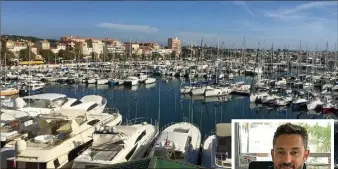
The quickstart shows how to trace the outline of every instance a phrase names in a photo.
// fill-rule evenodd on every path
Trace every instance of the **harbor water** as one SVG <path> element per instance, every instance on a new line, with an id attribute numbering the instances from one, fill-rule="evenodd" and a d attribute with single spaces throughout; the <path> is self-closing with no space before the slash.
<path id="1" fill-rule="evenodd" d="M 220 97 L 188 96 L 180 94 L 180 88 L 183 82 L 182 79 L 170 78 L 168 79 L 158 79 L 155 84 L 144 85 L 130 87 L 122 86 L 94 85 L 76 84 L 72 85 L 53 83 L 49 83 L 43 91 L 47 93 L 61 93 L 73 98 L 80 98 L 86 95 L 100 95 L 108 100 L 107 108 L 117 108 L 123 116 L 123 121 L 139 117 L 146 117 L 154 120 L 158 120 L 161 128 L 168 123 L 175 122 L 188 121 L 193 123 L 199 127 L 203 137 L 207 136 L 210 132 L 215 131 L 215 127 L 216 123 L 230 123 L 232 119 L 323 119 L 321 114 L 305 112 L 297 112 L 293 111 L 289 108 L 278 109 L 270 108 L 267 109 L 254 104 L 250 104 L 249 97 L 234 95 Z M 235 81 L 244 81 L 247 83 L 251 83 L 251 77 L 236 77 Z"/>

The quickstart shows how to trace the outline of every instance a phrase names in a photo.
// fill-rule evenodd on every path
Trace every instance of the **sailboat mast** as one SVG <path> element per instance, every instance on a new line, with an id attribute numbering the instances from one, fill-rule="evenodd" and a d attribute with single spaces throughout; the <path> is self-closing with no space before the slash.
<path id="1" fill-rule="evenodd" d="M 271 55 L 270 53 L 271 57 L 270 63 L 271 65 L 271 73 L 270 71 L 271 75 L 270 78 L 272 76 L 273 68 L 273 44 L 272 42 L 271 51 Z"/>
<path id="2" fill-rule="evenodd" d="M 30 70 L 31 66 L 31 45 L 30 47 L 31 42 L 29 40 L 28 49 L 29 63 L 29 68 L 28 66 L 29 70 L 29 81 L 31 85 L 31 78 L 32 80 L 31 75 L 31 68 Z M 28 87 L 29 95 L 30 96 L 31 91 Z M 29 101 L 29 105 L 30 107 L 30 103 Z"/>
<path id="3" fill-rule="evenodd" d="M 308 63 L 308 54 L 309 56 L 308 52 L 308 48 L 306 43 L 306 73 L 305 73 L 307 76 Z"/>
<path id="4" fill-rule="evenodd" d="M 246 51 L 246 37 L 244 34 L 244 38 L 242 52 L 242 57 L 241 61 L 243 64 L 243 59 L 245 59 Z"/>
<path id="5" fill-rule="evenodd" d="M 322 43 L 322 39 L 321 37 L 320 48 L 320 62 L 319 63 L 321 67 L 322 63 L 322 61 L 321 63 L 323 56 Z M 324 73 L 322 70 L 322 75 L 323 77 L 323 73 Z"/>
<path id="6" fill-rule="evenodd" d="M 216 60 L 218 60 L 219 48 L 219 38 L 218 36 L 217 43 L 217 47 Z"/>
<path id="7" fill-rule="evenodd" d="M 336 68 L 337 60 L 337 43 L 335 43 L 334 48 L 334 56 L 335 62 L 335 66 Z"/>
<path id="8" fill-rule="evenodd" d="M 4 48 L 5 46 L 5 48 L 4 52 L 5 50 L 4 55 L 4 67 L 5 71 L 4 69 L 5 74 L 4 72 L 5 77 L 4 75 L 4 81 L 6 85 L 7 74 L 6 63 L 6 59 L 7 55 L 6 57 L 7 50 L 6 52 L 7 48 L 6 50 L 7 43 L 6 45 L 7 42 L 5 40 Z M 2 68 L 2 65 L 1 66 Z"/>
<path id="9" fill-rule="evenodd" d="M 328 71 L 328 40 L 326 44 L 325 58 L 325 63 L 326 71 Z"/>
<path id="10" fill-rule="evenodd" d="M 3 40 L 1 38 L 0 41 L 0 77 L 3 71 L 2 70 L 2 59 L 1 61 L 2 58 L 2 54 L 1 53 L 3 44 Z M 5 47 L 7 46 L 5 45 L 4 45 Z M 0 109 L 1 111 L 1 107 Z M 1 116 L 0 118 L 1 120 Z"/>
<path id="11" fill-rule="evenodd" d="M 132 61 L 132 46 L 131 37 L 129 37 L 129 44 L 130 42 L 129 51 L 130 49 L 129 56 L 129 60 L 131 58 Z M 130 63 L 128 60 L 129 65 L 128 68 L 129 68 L 128 73 L 130 73 Z"/>
<path id="12" fill-rule="evenodd" d="M 290 76 L 291 72 L 291 68 L 290 61 L 290 57 L 289 44 L 287 46 L 287 57 L 288 69 L 288 73 Z"/>
<path id="13" fill-rule="evenodd" d="M 158 109 L 158 123 L 157 121 L 159 127 L 160 121 L 160 107 L 161 109 L 160 104 L 161 103 L 160 96 L 161 98 L 160 92 L 161 94 L 160 89 L 160 82 L 158 83 L 159 85 L 159 93 L 158 98 L 159 96 L 158 101 L 159 102 L 158 106 L 159 104 Z"/>
<path id="14" fill-rule="evenodd" d="M 201 49 L 199 53 L 199 60 L 198 61 L 204 60 L 202 58 L 202 56 L 204 51 L 203 44 L 203 40 L 204 40 L 203 36 L 201 42 L 200 47 Z"/>
<path id="15" fill-rule="evenodd" d="M 299 76 L 299 63 L 301 58 L 302 52 L 302 45 L 300 40 L 299 56 L 298 54 L 297 63 L 297 76 Z"/>

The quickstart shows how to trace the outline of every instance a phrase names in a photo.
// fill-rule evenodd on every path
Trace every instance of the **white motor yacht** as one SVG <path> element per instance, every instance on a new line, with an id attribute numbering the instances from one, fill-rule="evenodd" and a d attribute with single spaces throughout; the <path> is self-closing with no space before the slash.
<path id="1" fill-rule="evenodd" d="M 99 167 L 112 164 L 124 162 L 141 158 L 143 158 L 146 154 L 149 148 L 157 136 L 159 132 L 157 126 L 144 122 L 140 124 L 129 125 L 109 126 L 98 126 L 93 135 L 93 142 L 92 146 L 80 154 L 74 161 L 73 168 L 80 169 L 92 167 Z"/>
<path id="2" fill-rule="evenodd" d="M 82 150 L 92 142 L 92 135 L 96 126 L 104 125 L 108 125 L 112 126 L 120 124 L 122 120 L 122 116 L 119 113 L 113 114 L 104 113 L 100 114 L 89 114 L 83 110 L 77 110 L 73 109 L 69 110 L 65 109 L 60 110 L 50 114 L 42 114 L 38 116 L 39 130 L 33 131 L 30 134 L 33 139 L 25 140 L 20 139 L 12 141 L 5 145 L 6 148 L 15 148 L 16 153 L 16 157 L 7 158 L 7 167 L 27 169 L 36 168 L 68 168 L 71 162 L 78 154 Z"/>
<path id="3" fill-rule="evenodd" d="M 94 113 L 98 114 L 103 112 L 105 108 L 107 103 L 107 99 L 106 99 L 99 95 L 87 95 L 85 96 L 79 100 L 78 100 L 72 104 L 71 105 L 70 109 L 80 109 L 88 111 L 90 113 Z"/>
<path id="4" fill-rule="evenodd" d="M 147 77 L 144 81 L 145 84 L 152 84 L 156 82 L 156 79 L 155 78 Z"/>
<path id="5" fill-rule="evenodd" d="M 39 114 L 45 114 L 49 113 L 53 110 L 59 109 L 62 108 L 68 108 L 78 99 L 69 98 L 65 95 L 64 94 L 52 93 L 43 93 L 45 94 L 40 94 L 16 98 L 12 101 L 5 104 L 2 104 L 1 115 L 1 126 L 14 120 L 18 118 L 24 117 L 27 116 L 34 117 L 38 115 Z"/>
<path id="6" fill-rule="evenodd" d="M 218 123 L 220 124 L 216 124 L 216 134 L 213 134 L 209 136 L 208 137 L 204 142 L 202 152 L 202 166 L 208 168 L 224 168 L 231 169 L 231 123 Z"/>
<path id="7" fill-rule="evenodd" d="M 161 133 L 159 137 L 156 141 L 149 154 L 148 157 L 157 156 L 175 160 L 178 160 L 186 162 L 197 165 L 198 164 L 200 144 L 201 144 L 201 134 L 199 128 L 190 123 L 186 122 L 178 122 L 180 123 L 169 124 L 164 127 L 165 128 Z"/>
<path id="8" fill-rule="evenodd" d="M 138 78 L 134 76 L 131 76 L 129 77 L 125 80 L 123 84 L 127 86 L 133 86 L 138 84 L 139 83 L 139 79 Z"/>
<path id="9" fill-rule="evenodd" d="M 233 91 L 230 88 L 226 87 L 217 87 L 215 88 L 210 88 L 205 90 L 205 95 L 206 97 L 215 96 L 221 96 L 230 94 Z"/>

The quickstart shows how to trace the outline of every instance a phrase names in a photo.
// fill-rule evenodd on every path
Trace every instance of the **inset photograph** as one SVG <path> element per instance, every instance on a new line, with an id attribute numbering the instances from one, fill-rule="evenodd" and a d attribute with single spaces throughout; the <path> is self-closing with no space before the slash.
<path id="1" fill-rule="evenodd" d="M 232 148 L 233 166 L 237 169 L 329 169 L 334 167 L 334 120 L 232 120 L 232 142 L 234 143 Z"/>

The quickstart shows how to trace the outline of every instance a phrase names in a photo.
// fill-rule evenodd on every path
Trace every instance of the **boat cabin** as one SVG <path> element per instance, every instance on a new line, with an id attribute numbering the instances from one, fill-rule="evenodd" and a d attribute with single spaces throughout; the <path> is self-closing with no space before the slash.
<path id="1" fill-rule="evenodd" d="M 156 143 L 155 145 L 154 154 L 152 155 L 156 156 L 170 159 L 174 160 L 185 161 L 189 161 L 189 153 L 191 145 L 191 136 L 187 135 L 188 131 L 176 132 L 178 131 L 175 132 L 169 132 L 162 134 L 160 139 L 158 139 L 162 141 Z M 178 142 L 181 143 L 186 143 L 184 144 L 177 144 Z"/>
<path id="2" fill-rule="evenodd" d="M 68 100 L 68 99 L 66 96 L 66 95 L 54 93 L 47 93 L 43 94 L 40 94 L 28 96 L 22 97 L 23 101 L 27 104 L 24 106 L 28 107 L 41 108 L 54 108 L 63 106 Z"/>
<path id="3" fill-rule="evenodd" d="M 231 127 L 231 123 L 220 123 L 216 124 L 216 134 L 217 140 L 216 155 L 215 153 L 216 159 L 216 165 L 228 168 L 231 168 Z"/>

